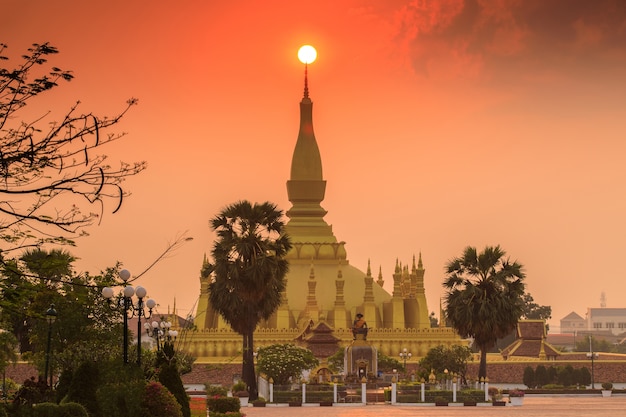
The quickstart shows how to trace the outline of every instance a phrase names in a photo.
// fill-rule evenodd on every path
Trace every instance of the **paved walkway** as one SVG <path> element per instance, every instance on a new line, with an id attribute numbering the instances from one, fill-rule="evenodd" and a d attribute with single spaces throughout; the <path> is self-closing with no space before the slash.
<path id="1" fill-rule="evenodd" d="M 558 417 L 617 417 L 626 415 L 626 396 L 615 396 L 610 398 L 595 397 L 591 398 L 581 397 L 525 397 L 523 406 L 519 407 L 508 406 L 504 407 L 442 407 L 374 405 L 346 405 L 327 407 L 310 406 L 296 407 L 279 406 L 257 407 L 250 407 L 243 409 L 247 417 L 317 417 L 321 415 L 325 417 L 383 417 L 387 416 L 400 417 L 408 416 L 433 417 L 483 417 L 521 417 L 525 416 Z"/>

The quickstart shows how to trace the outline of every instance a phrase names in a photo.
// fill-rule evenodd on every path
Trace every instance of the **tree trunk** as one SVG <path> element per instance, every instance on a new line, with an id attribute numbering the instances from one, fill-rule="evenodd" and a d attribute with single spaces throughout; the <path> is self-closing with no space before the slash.
<path id="1" fill-rule="evenodd" d="M 258 398 L 258 391 L 256 378 L 253 352 L 254 350 L 253 336 L 254 330 L 248 330 L 246 334 L 243 335 L 243 350 L 242 379 L 246 384 L 250 397 L 249 396 L 251 402 Z"/>
<path id="2" fill-rule="evenodd" d="M 480 346 L 480 357 L 479 372 L 478 376 L 479 380 L 482 378 L 486 378 L 487 376 L 487 355 L 488 349 L 486 346 L 482 346 L 481 348 Z"/>

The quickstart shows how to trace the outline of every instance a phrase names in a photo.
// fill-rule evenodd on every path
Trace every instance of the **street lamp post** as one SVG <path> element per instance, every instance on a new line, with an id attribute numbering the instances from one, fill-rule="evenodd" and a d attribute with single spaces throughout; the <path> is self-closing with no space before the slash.
<path id="1" fill-rule="evenodd" d="M 407 348 L 404 348 L 400 353 L 399 355 L 401 359 L 403 359 L 404 364 L 405 374 L 408 374 L 407 367 L 407 359 L 410 359 L 412 355 L 412 353 L 410 352 L 408 352 Z"/>
<path id="2" fill-rule="evenodd" d="M 50 356 L 51 342 L 51 335 L 52 325 L 55 321 L 57 316 L 57 312 L 54 307 L 54 304 L 51 304 L 49 309 L 46 312 L 46 319 L 48 324 L 48 328 L 47 347 L 46 352 L 45 371 L 44 380 L 48 385 L 49 358 Z M 50 386 L 52 386 L 52 375 L 50 380 Z"/>
<path id="3" fill-rule="evenodd" d="M 124 287 L 121 294 L 116 303 L 112 301 L 114 293 L 113 289 L 109 287 L 103 288 L 102 294 L 108 301 L 110 307 L 114 309 L 119 308 L 123 308 L 123 356 L 124 364 L 128 364 L 128 319 L 136 315 L 138 319 L 137 346 L 137 364 L 141 367 L 141 317 L 148 319 L 152 316 L 152 311 L 156 304 L 155 300 L 149 298 L 144 304 L 144 299 L 147 294 L 147 290 L 139 285 L 136 289 L 127 284 L 132 274 L 128 270 L 124 269 L 119 272 L 120 277 L 124 283 Z M 137 296 L 137 303 L 133 304 L 133 295 Z M 149 310 L 147 314 L 144 309 L 146 306 Z"/>
<path id="4" fill-rule="evenodd" d="M 595 389 L 594 382 L 594 359 L 598 357 L 597 355 L 598 354 L 593 352 L 592 341 L 592 337 L 593 336 L 589 335 L 589 343 L 590 349 L 589 353 L 586 354 L 587 358 L 591 358 L 591 389 Z"/>
<path id="5" fill-rule="evenodd" d="M 151 337 L 155 338 L 157 345 L 157 351 L 161 350 L 162 345 L 173 340 L 175 340 L 179 332 L 175 330 L 171 330 L 172 323 L 161 318 L 161 322 L 153 321 L 150 323 L 146 322 L 144 325 L 147 335 Z"/>

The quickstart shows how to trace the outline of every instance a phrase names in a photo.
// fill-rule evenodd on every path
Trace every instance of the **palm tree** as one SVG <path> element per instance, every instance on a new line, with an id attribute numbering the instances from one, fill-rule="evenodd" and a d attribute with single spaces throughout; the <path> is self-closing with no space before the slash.
<path id="1" fill-rule="evenodd" d="M 223 209 L 210 223 L 217 236 L 212 252 L 213 263 L 206 262 L 202 276 L 211 276 L 209 287 L 209 300 L 212 306 L 236 332 L 243 336 L 243 354 L 242 377 L 248 388 L 252 401 L 258 397 L 253 358 L 253 334 L 260 320 L 268 320 L 281 303 L 281 293 L 285 288 L 285 277 L 288 271 L 288 262 L 284 259 L 291 246 L 290 240 L 284 232 L 283 212 L 277 209 L 276 205 L 268 202 L 253 205 L 247 201 L 239 201 Z"/>
<path id="2" fill-rule="evenodd" d="M 480 350 L 479 378 L 486 377 L 486 354 L 495 344 L 497 339 L 505 336 L 515 327 L 523 312 L 524 304 L 524 274 L 522 265 L 504 258 L 506 253 L 500 246 L 492 247 L 487 246 L 481 254 L 475 248 L 467 246 L 461 257 L 453 259 L 446 264 L 446 279 L 443 285 L 446 290 L 445 301 L 445 315 L 448 322 L 463 337 L 472 337 Z"/>

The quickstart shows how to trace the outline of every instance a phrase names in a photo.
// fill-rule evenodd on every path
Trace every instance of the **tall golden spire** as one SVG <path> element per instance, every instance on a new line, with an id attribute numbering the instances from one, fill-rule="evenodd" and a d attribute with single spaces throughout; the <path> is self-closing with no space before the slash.
<path id="1" fill-rule="evenodd" d="M 331 228 L 323 218 L 327 212 L 319 205 L 324 200 L 326 183 L 323 178 L 321 156 L 313 130 L 312 113 L 312 102 L 309 97 L 308 80 L 308 66 L 305 61 L 305 74 L 304 95 L 300 103 L 300 124 L 298 137 L 292 158 L 290 178 L 287 182 L 288 197 L 293 206 L 285 213 L 290 219 L 287 226 L 287 231 L 294 241 L 317 241 L 336 242 Z"/>

